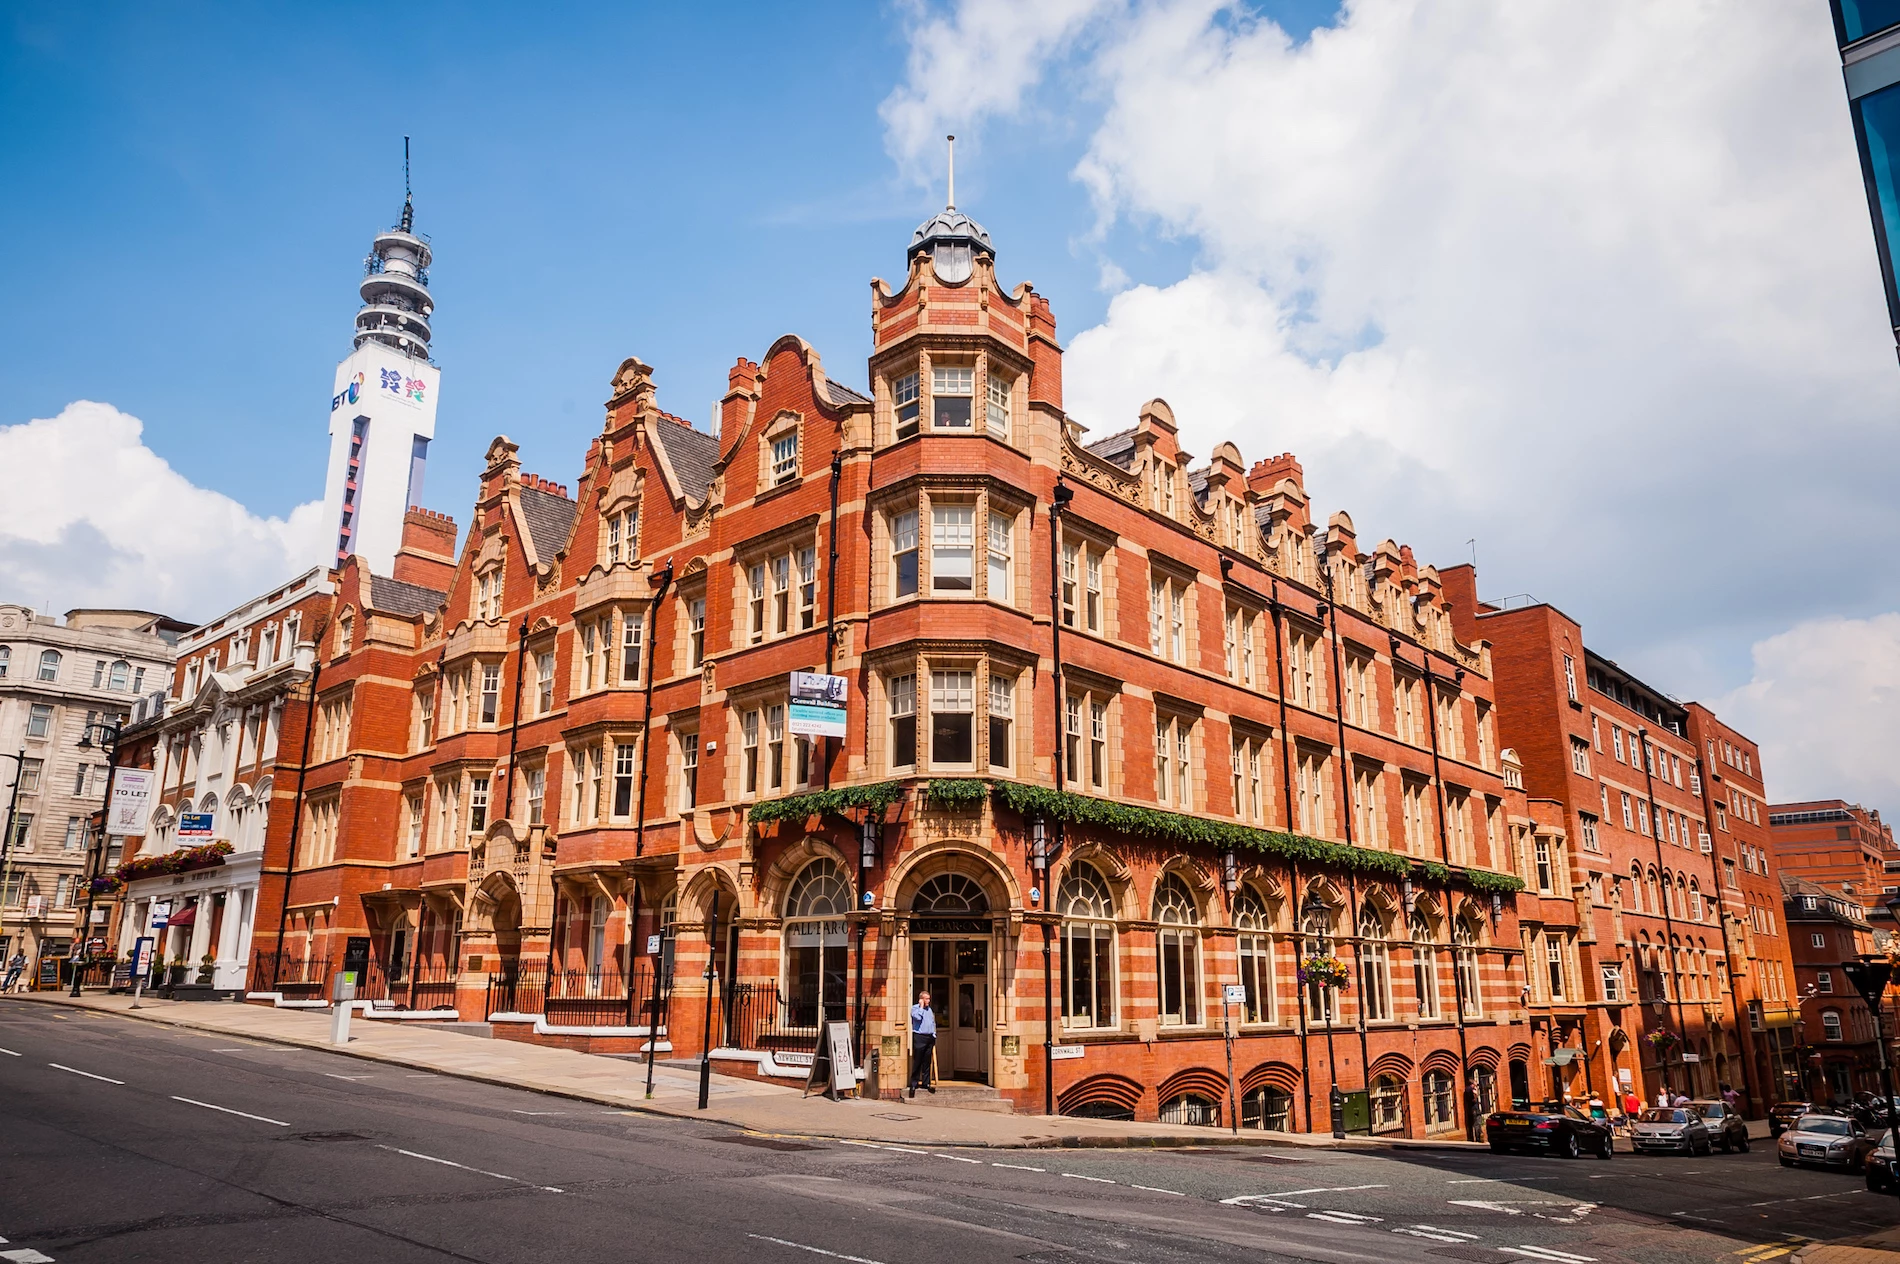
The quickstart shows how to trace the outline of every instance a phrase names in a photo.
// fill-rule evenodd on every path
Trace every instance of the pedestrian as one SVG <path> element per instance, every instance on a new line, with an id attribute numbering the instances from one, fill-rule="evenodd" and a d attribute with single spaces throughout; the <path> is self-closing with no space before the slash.
<path id="1" fill-rule="evenodd" d="M 1642 1099 L 1631 1089 L 1627 1089 L 1624 1094 L 1623 1105 L 1626 1116 L 1633 1120 L 1640 1114 L 1643 1107 Z"/>
<path id="2" fill-rule="evenodd" d="M 16 949 L 14 954 L 7 964 L 4 982 L 0 984 L 0 993 L 9 993 L 14 991 L 26 965 L 26 959 L 23 950 Z"/>
<path id="3" fill-rule="evenodd" d="M 1740 1111 L 1742 1103 L 1741 1095 L 1728 1083 L 1724 1082 L 1720 1087 L 1720 1097 L 1724 1104 L 1732 1111 Z"/>
<path id="4" fill-rule="evenodd" d="M 1680 1107 L 1688 1105 L 1690 1100 L 1685 1094 L 1678 1092 L 1671 1097 L 1669 1104 L 1672 1107 Z"/>
<path id="5" fill-rule="evenodd" d="M 936 1017 L 930 1005 L 931 995 L 928 990 L 920 990 L 915 1004 L 910 1011 L 912 1042 L 912 1064 L 908 1087 L 908 1096 L 914 1098 L 919 1086 L 934 1096 L 935 1090 L 931 1080 L 931 1065 L 936 1039 Z"/>

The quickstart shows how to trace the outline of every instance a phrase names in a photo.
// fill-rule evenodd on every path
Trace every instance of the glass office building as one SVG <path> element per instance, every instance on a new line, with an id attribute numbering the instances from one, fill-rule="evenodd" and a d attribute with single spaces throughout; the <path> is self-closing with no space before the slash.
<path id="1" fill-rule="evenodd" d="M 1900 347 L 1900 288 L 1896 288 L 1895 261 L 1900 252 L 1900 0 L 1832 0 L 1832 9 L 1845 80 L 1870 207 L 1886 297 L 1897 343 Z"/>

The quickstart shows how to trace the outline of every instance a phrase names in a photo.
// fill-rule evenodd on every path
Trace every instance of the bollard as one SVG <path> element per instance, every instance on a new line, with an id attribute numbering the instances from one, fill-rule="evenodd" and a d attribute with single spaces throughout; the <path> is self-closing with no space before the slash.
<path id="1" fill-rule="evenodd" d="M 355 977 L 353 973 L 343 972 L 334 977 L 332 988 L 332 1021 L 331 1044 L 344 1047 L 349 1041 L 349 1030 L 355 992 Z"/>

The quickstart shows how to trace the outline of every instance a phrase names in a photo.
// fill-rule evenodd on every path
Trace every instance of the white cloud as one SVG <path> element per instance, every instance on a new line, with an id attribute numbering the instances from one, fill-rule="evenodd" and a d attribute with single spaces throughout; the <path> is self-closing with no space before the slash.
<path id="1" fill-rule="evenodd" d="M 1900 613 L 1865 619 L 1809 620 L 1753 646 L 1754 679 L 1712 704 L 1724 718 L 1760 741 L 1772 796 L 1781 801 L 1841 797 L 1875 806 L 1892 805 L 1894 782 L 1893 753 L 1900 748 Z"/>
<path id="2" fill-rule="evenodd" d="M 1168 398 L 1195 453 L 1231 437 L 1250 459 L 1290 450 L 1302 457 L 1321 512 L 1349 507 L 1363 536 L 1410 541 L 1426 560 L 1461 560 L 1475 535 L 1488 595 L 1530 591 L 1581 618 L 1596 645 L 1638 670 L 1696 664 L 1695 680 L 1656 678 L 1658 688 L 1719 693 L 1746 675 L 1749 647 L 1806 619 L 1868 616 L 1900 607 L 1899 506 L 1889 492 L 1900 459 L 1899 388 L 1838 63 L 1824 11 L 1770 0 L 1714 5 L 1529 5 L 1507 0 L 1357 0 L 1301 44 L 1241 7 L 1201 0 L 1099 10 L 1028 51 L 1062 61 L 1063 109 L 1097 109 L 1077 172 L 1105 221 L 1195 244 L 1199 263 L 1176 282 L 1119 293 L 1100 324 L 1073 337 L 1064 388 L 1071 413 L 1100 432 L 1130 425 L 1142 400 Z M 1054 106 L 1032 90 L 1058 71 L 1016 66 L 990 111 L 1025 119 Z M 994 17 L 974 2 L 930 28 L 933 41 Z M 932 95 L 917 75 L 934 43 L 916 43 L 904 101 Z M 1759 667 L 1783 694 L 1804 687 L 1774 662 Z"/>
<path id="3" fill-rule="evenodd" d="M 0 499 L 0 597 L 57 613 L 81 605 L 143 608 L 190 620 L 206 619 L 308 568 L 321 557 L 324 539 L 320 501 L 299 505 L 286 519 L 257 517 L 231 498 L 192 484 L 143 443 L 143 422 L 106 404 L 80 400 L 54 417 L 0 428 L 0 468 L 12 473 L 7 495 Z"/>
<path id="4" fill-rule="evenodd" d="M 1028 5 L 1017 0 L 965 0 L 948 16 L 932 13 L 920 4 L 912 4 L 906 81 L 880 105 L 890 150 L 908 175 L 920 179 L 924 171 L 938 171 L 943 135 L 961 129 L 966 134 L 986 117 L 1016 112 L 1052 57 L 1063 51 L 1091 17 L 1119 7 L 1115 0 L 1042 0 Z"/>

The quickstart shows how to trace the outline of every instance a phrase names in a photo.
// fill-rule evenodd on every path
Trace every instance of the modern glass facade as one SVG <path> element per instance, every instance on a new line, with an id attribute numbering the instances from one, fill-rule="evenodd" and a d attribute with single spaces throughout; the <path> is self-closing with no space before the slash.
<path id="1" fill-rule="evenodd" d="M 1900 342 L 1900 285 L 1896 284 L 1895 262 L 1900 256 L 1900 176 L 1895 173 L 1900 160 L 1900 0 L 1832 0 L 1831 6 L 1874 230 L 1884 289 L 1897 346 Z"/>

